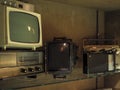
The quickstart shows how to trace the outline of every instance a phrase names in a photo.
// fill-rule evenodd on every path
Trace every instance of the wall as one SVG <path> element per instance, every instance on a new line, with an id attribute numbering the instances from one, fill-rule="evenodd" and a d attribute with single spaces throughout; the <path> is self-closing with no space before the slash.
<path id="1" fill-rule="evenodd" d="M 105 32 L 106 38 L 111 38 L 117 40 L 119 45 L 120 45 L 120 11 L 118 10 L 114 11 L 109 11 L 105 13 Z M 110 75 L 112 76 L 105 77 L 105 87 L 109 87 L 118 88 L 120 89 L 120 74 L 116 74 L 114 75 Z M 117 63 L 119 63 L 118 66 L 120 63 L 120 57 L 117 58 Z M 118 55 L 116 56 L 119 56 L 120 54 Z"/>
<path id="2" fill-rule="evenodd" d="M 109 11 L 105 13 L 105 32 L 106 38 L 110 38 L 118 40 L 120 39 L 120 11 L 118 10 L 114 11 Z"/>
<path id="3" fill-rule="evenodd" d="M 37 12 L 41 13 L 42 17 L 43 33 L 43 38 L 44 42 L 48 41 L 53 39 L 53 37 L 58 36 L 58 37 L 65 36 L 69 38 L 72 38 L 74 42 L 80 43 L 80 41 L 82 38 L 89 37 L 93 37 L 95 36 L 96 28 L 96 10 L 94 9 L 83 8 L 67 5 L 55 3 L 41 1 L 41 2 L 39 1 L 37 5 L 37 1 L 35 2 L 34 1 L 31 3 L 35 3 L 35 6 Z"/>
<path id="4" fill-rule="evenodd" d="M 40 13 L 42 17 L 42 21 L 43 39 L 43 43 L 47 42 L 51 40 L 55 37 L 67 37 L 72 39 L 79 47 L 79 49 L 78 54 L 80 58 L 78 62 L 78 68 L 80 68 L 80 72 L 82 73 L 82 53 L 81 55 L 82 49 L 82 42 L 84 38 L 95 38 L 96 36 L 96 9 L 92 9 L 81 7 L 74 6 L 62 4 L 56 3 L 51 2 L 42 0 L 30 0 L 32 1 L 27 0 L 31 3 L 35 5 L 35 8 L 36 12 Z M 88 80 L 77 81 L 61 84 L 50 85 L 41 87 L 33 87 L 34 90 L 35 89 L 39 89 L 37 88 L 48 90 L 56 90 L 56 88 L 60 90 L 63 89 L 75 90 L 86 89 L 91 90 L 89 89 L 94 89 L 96 88 L 95 83 L 95 79 L 92 79 Z M 103 81 L 105 80 L 101 79 L 101 82 L 99 86 L 101 87 L 105 86 L 103 84 Z M 103 17 L 102 18 L 100 22 L 102 22 L 101 24 L 103 27 Z M 103 28 L 99 28 L 102 29 L 103 32 Z M 28 88 L 31 89 L 33 89 L 32 88 Z M 102 13 L 102 17 L 103 15 Z"/>
<path id="5" fill-rule="evenodd" d="M 104 32 L 105 34 L 104 30 L 105 32 L 104 27 L 105 24 L 104 21 L 105 23 L 104 19 L 105 15 L 104 17 L 104 11 L 99 9 L 98 14 L 98 38 L 100 39 L 104 39 L 105 37 Z"/>

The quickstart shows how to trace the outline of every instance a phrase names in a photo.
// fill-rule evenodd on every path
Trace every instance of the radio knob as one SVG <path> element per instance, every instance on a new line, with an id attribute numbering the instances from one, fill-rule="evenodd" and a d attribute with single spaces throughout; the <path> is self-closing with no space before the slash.
<path id="1" fill-rule="evenodd" d="M 41 71 L 41 67 L 35 67 L 36 72 L 37 71 Z"/>
<path id="2" fill-rule="evenodd" d="M 23 73 L 26 73 L 27 71 L 27 69 L 23 68 L 22 68 L 19 70 Z"/>
<path id="3" fill-rule="evenodd" d="M 35 70 L 32 68 L 28 68 L 29 73 L 30 72 L 33 72 Z"/>

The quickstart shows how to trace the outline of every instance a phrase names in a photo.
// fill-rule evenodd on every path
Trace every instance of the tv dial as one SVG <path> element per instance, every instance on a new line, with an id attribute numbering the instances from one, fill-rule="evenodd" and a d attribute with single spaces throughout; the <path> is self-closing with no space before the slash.
<path id="1" fill-rule="evenodd" d="M 34 68 L 28 68 L 29 73 L 30 72 L 34 72 Z"/>
<path id="2" fill-rule="evenodd" d="M 41 71 L 41 67 L 35 67 L 36 72 L 37 71 Z"/>
<path id="3" fill-rule="evenodd" d="M 21 67 L 20 72 L 25 73 L 27 73 L 27 69 L 23 68 L 22 69 Z"/>

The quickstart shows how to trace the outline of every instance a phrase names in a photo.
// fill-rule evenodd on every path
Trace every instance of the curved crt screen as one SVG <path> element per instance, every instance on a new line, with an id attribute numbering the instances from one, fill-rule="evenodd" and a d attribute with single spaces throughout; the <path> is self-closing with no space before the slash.
<path id="1" fill-rule="evenodd" d="M 52 71 L 63 70 L 69 70 L 70 66 L 70 47 L 69 43 L 49 43 L 48 50 L 48 55 L 49 53 L 48 58 L 48 70 Z"/>
<path id="2" fill-rule="evenodd" d="M 39 42 L 39 25 L 38 18 L 36 16 L 29 14 L 21 12 L 19 12 L 11 11 L 9 14 L 9 25 L 10 39 L 11 41 L 25 43 L 35 43 Z"/>

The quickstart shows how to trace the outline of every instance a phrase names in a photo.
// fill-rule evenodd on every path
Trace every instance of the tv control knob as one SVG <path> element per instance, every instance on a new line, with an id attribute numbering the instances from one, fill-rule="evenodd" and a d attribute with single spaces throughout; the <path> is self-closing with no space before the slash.
<path id="1" fill-rule="evenodd" d="M 29 73 L 30 72 L 33 72 L 35 70 L 32 68 L 28 68 Z"/>
<path id="2" fill-rule="evenodd" d="M 41 71 L 41 67 L 35 67 L 36 72 L 37 71 Z"/>
<path id="3" fill-rule="evenodd" d="M 21 67 L 20 72 L 25 73 L 27 72 L 27 69 L 23 68 L 22 69 Z"/>

